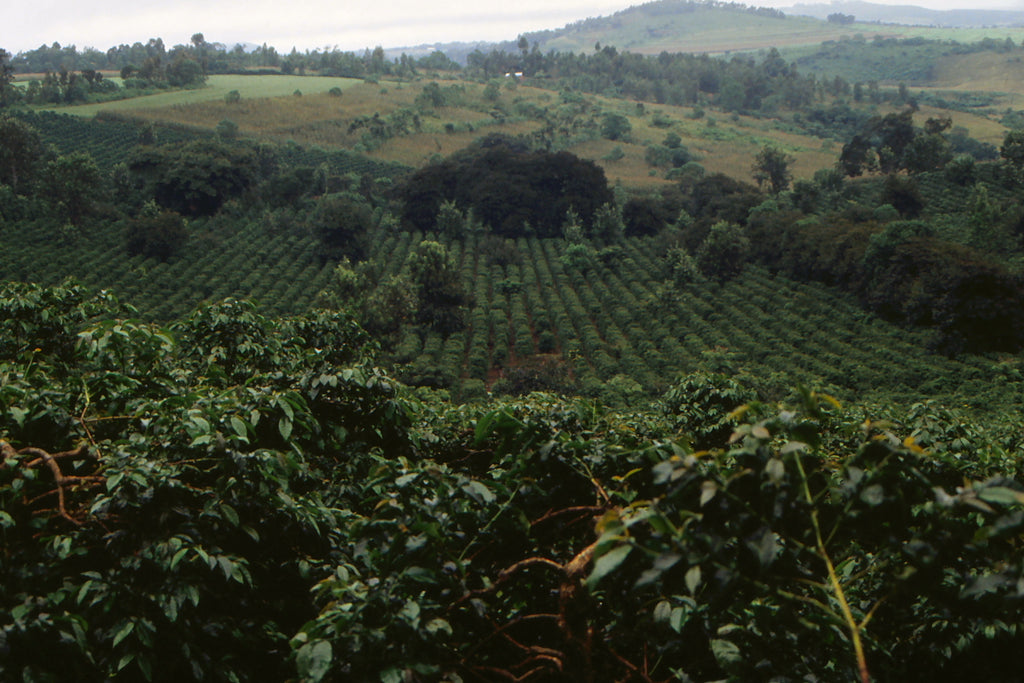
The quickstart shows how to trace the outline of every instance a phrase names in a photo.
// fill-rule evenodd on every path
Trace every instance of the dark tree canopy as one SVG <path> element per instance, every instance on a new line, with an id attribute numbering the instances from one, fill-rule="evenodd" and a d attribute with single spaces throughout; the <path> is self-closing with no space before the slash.
<path id="1" fill-rule="evenodd" d="M 948 118 L 929 118 L 922 129 L 913 126 L 913 109 L 907 109 L 901 112 L 888 114 L 883 117 L 872 117 L 850 140 L 842 149 L 839 160 L 839 167 L 845 175 L 853 177 L 876 170 L 889 174 L 904 170 L 914 173 L 937 170 L 945 165 L 952 157 L 952 142 L 945 134 L 951 122 Z"/>
<path id="2" fill-rule="evenodd" d="M 889 204 L 896 208 L 900 215 L 906 218 L 916 218 L 924 208 L 924 199 L 916 181 L 912 178 L 907 178 L 900 176 L 890 175 L 885 178 L 881 198 L 882 204 Z"/>
<path id="3" fill-rule="evenodd" d="M 126 247 L 129 255 L 142 255 L 146 257 L 166 261 L 183 247 L 188 238 L 188 231 L 184 221 L 179 214 L 167 210 L 158 212 L 149 212 L 130 220 L 126 232 Z"/>
<path id="4" fill-rule="evenodd" d="M 872 278 L 865 297 L 869 306 L 887 318 L 906 324 L 934 327 L 940 334 L 938 346 L 947 353 L 1018 350 L 1024 342 L 1024 288 L 1020 279 L 999 266 L 985 260 L 976 252 L 960 245 L 921 237 L 910 239 L 877 256 L 872 263 Z"/>
<path id="5" fill-rule="evenodd" d="M 44 147 L 37 131 L 28 124 L 19 119 L 7 116 L 0 116 L 0 185 L 9 185 L 16 193 L 20 186 L 32 182 L 44 154 Z"/>
<path id="6" fill-rule="evenodd" d="M 765 145 L 756 157 L 752 167 L 752 172 L 760 187 L 767 187 L 773 194 L 777 194 L 788 188 L 792 175 L 790 167 L 794 159 L 782 150 L 772 145 Z"/>
<path id="7" fill-rule="evenodd" d="M 321 198 L 307 220 L 307 225 L 311 231 L 319 240 L 321 257 L 327 260 L 336 260 L 345 257 L 355 260 L 360 260 L 366 255 L 367 235 L 374 222 L 374 218 L 370 206 L 346 195 L 336 194 Z"/>
<path id="8" fill-rule="evenodd" d="M 846 176 L 855 177 L 862 175 L 865 170 L 871 170 L 874 162 L 874 154 L 870 140 L 862 135 L 855 135 L 841 150 L 838 165 Z"/>
<path id="9" fill-rule="evenodd" d="M 128 163 L 129 169 L 160 206 L 187 216 L 213 215 L 229 198 L 238 196 L 257 180 L 259 173 L 259 160 L 253 147 L 200 140 L 181 146 L 148 147 L 136 151 Z"/>
<path id="10" fill-rule="evenodd" d="M 752 185 L 739 181 L 720 173 L 716 173 L 698 180 L 691 189 L 688 210 L 695 219 L 722 220 L 742 224 L 746 223 L 749 210 L 761 202 L 763 197 Z"/>
<path id="11" fill-rule="evenodd" d="M 10 53 L 0 48 L 0 109 L 7 106 L 17 97 L 17 92 L 13 85 L 13 69 L 10 63 Z"/>
<path id="12" fill-rule="evenodd" d="M 60 218 L 78 226 L 87 216 L 95 211 L 97 199 L 103 194 L 103 183 L 104 177 L 92 157 L 84 153 L 76 153 L 62 157 L 48 163 L 42 174 L 45 191 L 49 197 L 53 208 Z"/>
<path id="13" fill-rule="evenodd" d="M 660 203 L 653 199 L 644 197 L 636 197 L 628 200 L 623 206 L 622 217 L 626 235 L 632 236 L 656 234 L 665 227 L 669 219 L 669 214 Z"/>
<path id="14" fill-rule="evenodd" d="M 527 223 L 539 236 L 558 236 L 568 210 L 572 209 L 585 224 L 590 224 L 600 206 L 613 201 L 603 170 L 593 162 L 581 159 L 568 152 L 549 153 L 528 151 L 522 145 L 502 139 L 485 139 L 473 147 L 442 162 L 417 171 L 399 191 L 405 204 L 403 216 L 406 222 L 417 229 L 427 231 L 434 229 L 436 217 L 443 202 L 452 200 L 460 207 L 472 207 L 475 217 L 497 234 L 511 236 L 523 235 Z"/>

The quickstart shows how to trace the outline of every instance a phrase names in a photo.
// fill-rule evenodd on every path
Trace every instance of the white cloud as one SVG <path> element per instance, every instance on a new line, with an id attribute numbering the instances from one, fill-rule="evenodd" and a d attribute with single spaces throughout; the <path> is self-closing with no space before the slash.
<path id="1" fill-rule="evenodd" d="M 491 8 L 475 0 L 455 0 L 445 3 L 425 3 L 419 0 L 392 0 L 380 3 L 324 0 L 186 0 L 172 3 L 149 0 L 108 0 L 102 3 L 84 3 L 79 0 L 24 0 L 18 12 L 6 13 L 0 46 L 14 52 L 54 43 L 102 49 L 121 43 L 143 42 L 152 37 L 161 37 L 167 45 L 187 42 L 194 33 L 202 32 L 207 40 L 232 44 L 239 42 L 266 42 L 280 49 L 338 46 L 346 50 L 378 45 L 393 46 L 460 40 L 512 40 L 521 32 L 557 27 L 584 17 L 612 13 L 628 6 L 620 0 L 561 0 L 554 3 L 541 0 L 524 0 Z"/>

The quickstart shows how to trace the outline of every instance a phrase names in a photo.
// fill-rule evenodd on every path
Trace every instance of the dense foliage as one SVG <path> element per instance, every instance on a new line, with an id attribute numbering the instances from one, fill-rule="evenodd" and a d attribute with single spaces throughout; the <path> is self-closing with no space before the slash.
<path id="1" fill-rule="evenodd" d="M 581 159 L 568 152 L 534 152 L 515 142 L 504 138 L 488 137 L 472 147 L 439 163 L 426 166 L 413 174 L 401 188 L 404 205 L 403 218 L 415 228 L 423 231 L 432 230 L 442 203 L 449 201 L 466 209 L 472 209 L 475 218 L 499 235 L 514 237 L 532 232 L 540 236 L 560 236 L 568 211 L 573 211 L 585 224 L 590 224 L 599 208 L 613 199 L 602 169 L 593 162 Z"/>
<path id="2" fill-rule="evenodd" d="M 156 147 L 144 146 L 134 152 L 126 165 L 132 176 L 131 184 L 166 209 L 190 216 L 206 216 L 214 214 L 225 201 L 240 194 L 256 182 L 261 169 L 258 150 L 251 146 L 231 145 L 210 141 L 197 141 L 182 146 L 174 145 Z"/>
<path id="3" fill-rule="evenodd" d="M 9 278 L 54 283 L 71 271 L 94 286 L 109 286 L 158 320 L 176 320 L 200 302 L 230 296 L 257 296 L 274 313 L 304 312 L 313 301 L 347 310 L 383 341 L 400 378 L 410 384 L 446 388 L 467 399 L 489 389 L 516 394 L 538 389 L 574 392 L 614 405 L 632 405 L 664 391 L 673 373 L 698 369 L 722 348 L 776 398 L 787 391 L 780 371 L 843 396 L 912 396 L 923 381 L 936 393 L 977 404 L 977 374 L 1004 376 L 994 361 L 975 359 L 941 364 L 921 350 L 922 336 L 874 326 L 869 336 L 886 361 L 870 360 L 862 347 L 864 315 L 827 290 L 801 288 L 791 280 L 820 281 L 846 289 L 895 323 L 932 329 L 931 347 L 953 355 L 963 350 L 1014 349 L 1020 341 L 1013 303 L 1018 281 L 989 254 L 938 243 L 937 219 L 969 227 L 967 246 L 1012 252 L 1014 169 L 1012 139 L 1004 162 L 897 179 L 911 190 L 920 183 L 926 229 L 905 232 L 892 220 L 900 200 L 886 182 L 851 184 L 834 171 L 800 181 L 768 201 L 755 187 L 720 174 L 689 175 L 657 195 L 619 195 L 618 202 L 599 205 L 588 225 L 574 205 L 550 212 L 553 237 L 539 237 L 537 228 L 512 240 L 493 235 L 473 206 L 442 200 L 425 232 L 400 232 L 395 216 L 404 208 L 384 195 L 388 182 L 371 175 L 389 167 L 369 164 L 369 175 L 339 175 L 332 156 L 308 157 L 300 148 L 208 140 L 182 145 L 154 145 L 135 128 L 136 137 L 124 149 L 133 166 L 113 167 L 113 196 L 93 184 L 66 196 L 85 200 L 80 226 L 70 222 L 76 202 L 46 202 L 56 176 L 29 154 L 16 191 L 0 195 L 0 209 L 7 218 L 3 264 Z M 424 241 L 440 244 L 449 255 L 417 277 L 415 255 Z M 162 209 L 161 200 L 181 210 L 219 206 L 214 215 L 190 217 Z M 121 120 L 67 128 L 81 140 Z M 507 185 L 495 182 L 495 203 L 511 201 Z M 926 250 L 903 245 L 909 235 L 931 240 Z M 785 292 L 791 303 L 780 313 L 771 291 Z M 50 116 L 9 119 L 56 127 Z M 557 158 L 519 147 L 523 160 Z M 750 269 L 753 259 L 790 280 Z M 1000 400 L 1018 402 L 1006 386 L 999 387 Z M 250 184 L 231 199 L 237 177 Z M 471 185 L 492 171 L 480 165 Z M 34 127 L 19 127 L 31 142 Z M 793 329 L 805 338 L 793 345 Z M 550 169 L 543 162 L 525 171 Z M 813 334 L 822 325 L 830 335 Z"/>
<path id="4" fill-rule="evenodd" d="M 923 404 L 885 424 L 806 391 L 789 406 L 749 403 L 749 390 L 722 377 L 686 377 L 666 398 L 666 416 L 606 413 L 595 404 L 546 396 L 462 406 L 412 394 L 369 364 L 367 337 L 347 317 L 323 313 L 272 321 L 238 300 L 207 306 L 168 331 L 133 319 L 112 299 L 66 284 L 54 289 L 7 285 L 1 293 L 0 522 L 0 652 L 5 668 L 36 680 L 267 680 L 646 680 L 813 676 L 826 680 L 888 680 L 965 671 L 997 681 L 1022 643 L 1017 623 L 1024 563 L 1016 538 L 1024 521 L 1018 426 L 979 432 L 955 412 Z M 692 451 L 689 435 L 700 434 L 709 450 Z M 721 425 L 737 425 L 728 444 Z"/>
<path id="5" fill-rule="evenodd" d="M 79 54 L 74 46 L 62 47 L 57 43 L 15 56 L 4 68 L 35 74 L 41 74 L 41 78 L 32 78 L 24 89 L 0 87 L 0 107 L 21 103 L 33 105 L 69 105 L 91 101 L 104 101 L 140 95 L 159 89 L 200 87 L 206 82 L 206 63 L 181 45 L 168 53 L 160 39 L 151 39 L 144 47 L 140 42 L 131 48 L 111 49 L 105 54 L 90 48 Z M 101 69 L 120 71 L 121 81 L 105 77 Z M 3 57 L 0 63 L 8 62 Z"/>
<path id="6" fill-rule="evenodd" d="M 553 52 L 543 54 L 535 49 L 526 55 L 496 51 L 486 54 L 477 51 L 468 57 L 467 73 L 485 78 L 500 76 L 511 71 L 522 71 L 527 78 L 538 77 L 573 89 L 666 104 L 691 105 L 710 97 L 725 111 L 747 112 L 772 111 L 779 108 L 795 109 L 812 103 L 817 89 L 815 78 L 803 76 L 773 48 L 760 60 L 743 56 L 721 59 L 707 55 L 663 52 L 655 57 L 617 50 L 609 45 L 593 53 Z"/>
<path id="7" fill-rule="evenodd" d="M 759 210 L 752 212 L 749 228 L 755 258 L 778 272 L 797 278 L 822 281 L 854 293 L 871 310 L 897 323 L 929 328 L 934 336 L 932 346 L 946 353 L 1001 351 L 1018 351 L 1024 343 L 1024 332 L 1018 323 L 1024 302 L 1024 282 L 1006 257 L 1017 239 L 1014 220 L 1018 210 L 1014 199 L 999 206 L 990 200 L 986 188 L 991 187 L 1012 196 L 1015 181 L 1007 179 L 969 188 L 951 186 L 949 180 L 931 177 L 954 204 L 960 196 L 960 215 L 924 196 L 915 180 L 889 174 L 874 186 L 880 206 L 869 212 L 852 205 L 841 211 L 817 209 L 814 216 L 795 210 Z M 815 190 L 817 203 L 825 204 L 828 192 L 820 183 Z M 920 217 L 916 220 L 903 220 L 901 214 Z"/>

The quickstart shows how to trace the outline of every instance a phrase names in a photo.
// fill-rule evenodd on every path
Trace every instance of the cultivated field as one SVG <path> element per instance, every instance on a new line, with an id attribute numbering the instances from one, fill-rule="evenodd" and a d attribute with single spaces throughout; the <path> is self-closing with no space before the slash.
<path id="1" fill-rule="evenodd" d="M 278 97 L 292 94 L 297 90 L 303 93 L 316 94 L 325 93 L 334 87 L 349 88 L 362 81 L 352 79 L 308 76 L 230 75 L 211 75 L 205 87 L 188 90 L 177 90 L 140 97 L 103 103 L 51 108 L 55 111 L 83 116 L 92 116 L 100 112 L 128 113 L 138 116 L 140 111 L 221 100 L 231 91 L 237 90 L 243 98 L 260 97 Z"/>
<path id="2" fill-rule="evenodd" d="M 623 254 L 612 264 L 596 263 L 586 275 L 567 268 L 560 259 L 566 244 L 560 239 L 521 238 L 510 243 L 522 262 L 503 266 L 491 264 L 480 248 L 480 238 L 471 235 L 466 241 L 445 241 L 460 266 L 464 288 L 474 296 L 467 329 L 445 338 L 435 333 L 407 336 L 397 351 L 413 373 L 425 368 L 448 377 L 453 389 L 469 391 L 475 382 L 494 382 L 504 371 L 553 351 L 565 360 L 581 392 L 610 392 L 604 399 L 613 402 L 661 393 L 672 376 L 717 362 L 753 374 L 769 384 L 778 372 L 778 390 L 783 391 L 800 381 L 848 398 L 909 401 L 922 390 L 960 402 L 989 399 L 980 388 L 994 373 L 994 361 L 976 357 L 951 360 L 925 352 L 923 336 L 881 321 L 830 288 L 793 282 L 753 267 L 729 283 L 703 282 L 669 295 L 662 272 L 663 247 L 650 238 L 630 238 L 623 243 Z M 304 229 L 272 221 L 235 222 L 206 218 L 192 223 L 193 236 L 181 254 L 166 263 L 124 253 L 123 236 L 113 230 L 61 236 L 28 224 L 12 225 L 7 234 L 11 246 L 0 258 L 0 265 L 10 279 L 30 278 L 43 284 L 56 284 L 72 272 L 84 285 L 109 289 L 138 308 L 144 317 L 170 321 L 184 316 L 203 301 L 218 301 L 228 296 L 249 298 L 263 304 L 267 313 L 280 315 L 304 312 L 316 302 L 318 293 L 331 284 L 333 265 L 316 258 L 316 242 Z M 379 232 L 373 240 L 372 256 L 392 274 L 398 274 L 424 235 L 410 232 Z"/>
<path id="3" fill-rule="evenodd" d="M 457 93 L 446 106 L 424 109 L 415 103 L 429 81 L 369 83 L 352 79 L 263 76 L 212 76 L 208 88 L 174 92 L 102 104 L 59 108 L 54 111 L 87 115 L 103 112 L 126 115 L 138 120 L 213 131 L 222 120 L 233 121 L 242 136 L 332 150 L 357 150 L 379 160 L 416 167 L 455 152 L 487 133 L 530 135 L 544 128 L 547 122 L 561 115 L 562 102 L 557 91 L 519 85 L 513 89 L 503 88 L 496 102 L 483 98 L 483 84 L 461 81 L 438 81 L 444 90 Z M 660 144 L 669 131 L 677 133 L 698 162 L 709 172 L 722 172 L 749 180 L 751 161 L 764 144 L 775 144 L 794 157 L 793 170 L 797 177 L 810 177 L 816 170 L 834 165 L 838 149 L 815 137 L 780 131 L 774 120 L 711 112 L 699 118 L 693 108 L 657 105 L 639 108 L 632 101 L 585 95 L 581 111 L 573 115 L 589 123 L 591 134 L 561 142 L 563 148 L 600 163 L 610 180 L 636 188 L 663 184 L 665 169 L 654 169 L 644 160 L 648 145 Z M 352 129 L 353 121 L 378 116 L 382 118 L 416 110 L 418 126 L 366 146 L 363 128 Z M 597 131 L 604 113 L 618 113 L 629 118 L 632 131 L 625 139 L 613 141 L 601 138 Z M 225 93 L 238 89 L 242 99 L 233 103 L 225 102 Z M 653 125 L 654 116 L 672 121 L 671 128 Z M 342 97 L 326 94 L 335 86 L 342 88 Z M 614 161 L 607 155 L 619 150 L 623 155 Z"/>

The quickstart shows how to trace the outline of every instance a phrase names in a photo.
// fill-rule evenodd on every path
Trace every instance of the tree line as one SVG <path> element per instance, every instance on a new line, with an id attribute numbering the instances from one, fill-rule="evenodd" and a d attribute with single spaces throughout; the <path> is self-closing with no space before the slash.
<path id="1" fill-rule="evenodd" d="M 189 43 L 167 47 L 161 38 L 152 38 L 145 42 L 117 45 L 104 51 L 88 48 L 79 51 L 75 45 L 66 46 L 56 43 L 21 52 L 8 58 L 10 67 L 17 73 L 37 73 L 69 71 L 127 71 L 130 75 L 153 71 L 155 65 L 170 65 L 186 60 L 197 64 L 202 74 L 259 73 L 261 68 L 270 73 L 301 74 L 310 73 L 357 78 L 379 76 L 411 77 L 420 71 L 457 70 L 461 67 L 440 52 L 415 59 L 404 54 L 390 60 L 380 46 L 359 53 L 334 49 L 317 49 L 301 52 L 294 48 L 289 53 L 279 53 L 275 47 L 264 44 L 249 50 L 240 45 L 230 46 L 208 41 L 202 33 L 195 33 Z"/>

